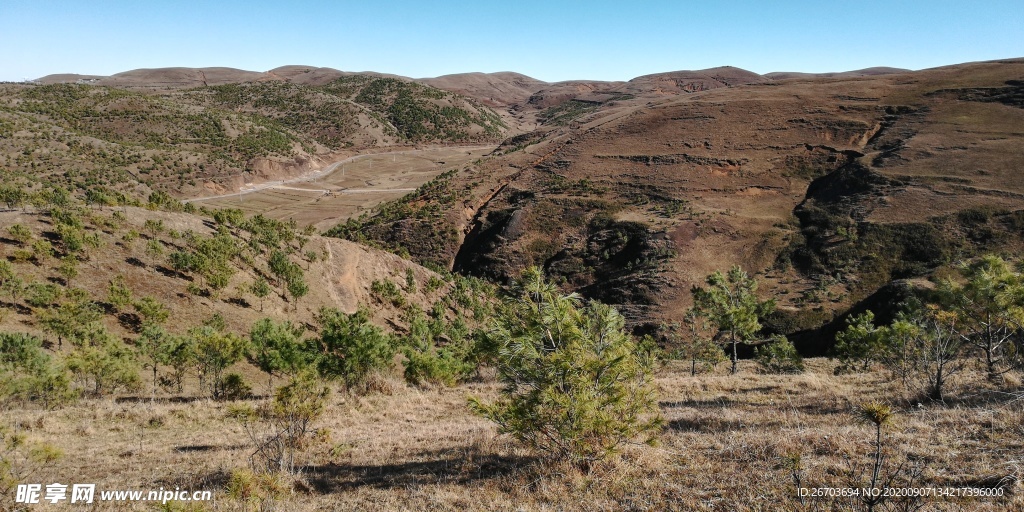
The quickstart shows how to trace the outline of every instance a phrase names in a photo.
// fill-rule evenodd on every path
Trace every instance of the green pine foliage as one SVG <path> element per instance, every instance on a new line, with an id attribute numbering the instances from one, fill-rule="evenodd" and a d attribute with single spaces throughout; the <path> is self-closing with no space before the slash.
<path id="1" fill-rule="evenodd" d="M 787 374 L 802 373 L 804 369 L 803 360 L 791 341 L 782 335 L 776 335 L 771 338 L 769 342 L 760 346 L 755 349 L 755 359 L 758 363 L 762 372 L 772 374 Z"/>
<path id="2" fill-rule="evenodd" d="M 737 372 L 737 344 L 750 342 L 761 329 L 760 319 L 769 314 L 776 307 L 773 299 L 761 301 L 756 294 L 758 286 L 756 280 L 751 277 L 738 266 L 734 266 L 725 274 L 718 270 L 706 278 L 706 287 L 694 286 L 691 291 L 694 301 L 692 314 L 696 317 L 705 319 L 713 325 L 716 331 L 715 339 L 720 339 L 731 347 L 732 374 Z"/>
<path id="3" fill-rule="evenodd" d="M 859 315 L 852 316 L 847 319 L 847 326 L 845 330 L 837 333 L 835 345 L 832 350 L 832 356 L 838 359 L 840 364 L 836 369 L 836 374 L 854 371 L 865 371 L 869 369 L 872 363 L 884 359 L 887 348 L 887 330 L 876 326 L 874 313 L 869 310 Z"/>
<path id="4" fill-rule="evenodd" d="M 133 351 L 119 340 L 115 339 L 100 323 L 96 322 L 86 327 L 78 339 L 78 344 L 66 360 L 67 367 L 75 377 L 77 381 L 95 397 L 100 397 L 120 391 L 134 391 L 140 387 L 141 381 L 138 371 L 138 364 Z"/>
<path id="5" fill-rule="evenodd" d="M 212 397 L 221 398 L 224 392 L 223 384 L 224 371 L 230 366 L 244 358 L 249 349 L 249 340 L 232 333 L 223 332 L 223 328 L 219 328 L 209 325 L 203 325 L 190 330 L 189 335 L 194 341 L 194 349 L 195 359 L 200 376 L 200 387 L 208 388 Z"/>
<path id="6" fill-rule="evenodd" d="M 399 340 L 406 358 L 404 362 L 404 375 L 407 381 L 415 385 L 429 384 L 445 386 L 453 386 L 468 379 L 476 370 L 478 365 L 476 360 L 473 343 L 468 327 L 460 318 L 448 324 L 443 315 L 435 316 L 429 320 L 423 312 L 417 308 L 413 308 L 406 316 L 409 331 Z"/>
<path id="7" fill-rule="evenodd" d="M 269 318 L 263 318 L 255 323 L 250 330 L 250 337 L 252 344 L 248 357 L 250 362 L 271 377 L 275 376 L 286 377 L 293 376 L 309 365 L 310 354 L 306 350 L 302 338 L 304 328 L 289 321 L 276 322 Z"/>
<path id="8" fill-rule="evenodd" d="M 661 425 L 652 378 L 652 362 L 625 331 L 623 317 L 611 307 L 594 302 L 584 305 L 577 295 L 565 295 L 543 277 L 539 269 L 531 268 L 525 275 L 495 321 L 492 334 L 499 342 L 498 373 L 505 386 L 499 399 L 489 405 L 473 398 L 470 405 L 480 414 L 498 424 L 500 431 L 511 435 L 535 449 L 543 457 L 566 460 L 585 468 L 615 452 L 623 443 L 641 436 L 651 440 Z"/>
<path id="9" fill-rule="evenodd" d="M 316 317 L 320 330 L 320 336 L 309 340 L 308 351 L 314 355 L 317 372 L 325 378 L 340 381 L 350 389 L 365 383 L 366 379 L 372 372 L 386 369 L 391 366 L 397 350 L 394 340 L 381 329 L 370 322 L 369 312 L 362 308 L 350 316 L 334 308 L 321 308 Z"/>
<path id="10" fill-rule="evenodd" d="M 73 401 L 77 396 L 63 368 L 49 356 L 43 348 L 41 339 L 24 333 L 0 333 L 0 403 L 12 401 L 39 403 L 47 408 L 57 407 Z"/>

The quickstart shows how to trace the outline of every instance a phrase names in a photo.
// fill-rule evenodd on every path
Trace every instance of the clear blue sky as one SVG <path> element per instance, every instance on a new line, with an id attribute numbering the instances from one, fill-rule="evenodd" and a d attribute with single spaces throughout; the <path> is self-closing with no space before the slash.
<path id="1" fill-rule="evenodd" d="M 105 75 L 136 68 L 225 66 L 260 71 L 287 64 L 306 64 L 352 71 L 369 70 L 418 77 L 473 71 L 517 71 L 548 81 L 578 78 L 620 80 L 655 72 L 732 65 L 757 72 L 784 71 L 825 72 L 884 66 L 916 69 L 979 60 L 1024 56 L 1024 0 L 965 1 L 930 0 L 702 1 L 630 1 L 546 2 L 535 0 L 451 2 L 423 0 L 392 2 L 359 1 L 161 0 L 105 1 L 0 0 L 0 80 L 17 80 L 64 72 Z"/>

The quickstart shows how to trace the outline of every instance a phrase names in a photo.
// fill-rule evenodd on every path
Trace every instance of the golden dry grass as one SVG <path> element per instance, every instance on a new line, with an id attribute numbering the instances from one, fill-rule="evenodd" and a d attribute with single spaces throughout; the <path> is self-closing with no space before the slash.
<path id="1" fill-rule="evenodd" d="M 282 479 L 290 491 L 279 502 L 265 504 L 275 510 L 858 510 L 862 509 L 851 501 L 809 498 L 801 505 L 786 458 L 799 453 L 805 487 L 857 487 L 865 485 L 873 448 L 874 427 L 857 422 L 854 409 L 863 401 L 876 400 L 890 404 L 896 413 L 894 424 L 883 428 L 887 472 L 908 460 L 921 474 L 914 487 L 991 486 L 1003 478 L 1004 498 L 931 498 L 923 510 L 1024 510 L 1016 481 L 1024 415 L 1019 400 L 966 376 L 956 383 L 950 403 L 920 405 L 882 373 L 833 376 L 828 360 L 810 360 L 807 374 L 785 376 L 759 375 L 752 362 L 744 361 L 736 376 L 720 372 L 691 377 L 683 366 L 670 365 L 659 372 L 660 407 L 667 424 L 657 446 L 629 445 L 617 459 L 586 474 L 556 463 L 538 461 L 533 454 L 497 433 L 492 425 L 468 412 L 466 396 L 492 397 L 499 391 L 496 382 L 482 382 L 449 389 L 411 389 L 393 377 L 380 377 L 377 392 L 361 397 L 334 392 L 327 413 L 315 426 L 322 430 L 301 454 L 302 474 Z M 225 491 L 231 472 L 246 468 L 252 448 L 239 424 L 226 416 L 229 404 L 205 400 L 173 403 L 90 401 L 54 412 L 26 409 L 3 411 L 3 423 L 21 428 L 33 440 L 50 442 L 64 450 L 65 458 L 39 474 L 39 482 L 95 482 L 100 489 L 177 487 L 214 490 L 213 510 L 243 510 L 246 506 Z M 898 478 L 893 486 L 909 485 Z"/>
<path id="2" fill-rule="evenodd" d="M 400 151 L 388 154 L 368 154 L 338 167 L 326 175 L 285 184 L 242 195 L 202 201 L 197 203 L 212 208 L 238 208 L 249 214 L 260 213 L 268 217 L 280 220 L 294 219 L 300 226 L 312 224 L 321 230 L 326 230 L 349 218 L 370 210 L 381 203 L 399 198 L 445 171 L 465 166 L 489 153 L 494 148 L 487 146 L 454 146 Z"/>

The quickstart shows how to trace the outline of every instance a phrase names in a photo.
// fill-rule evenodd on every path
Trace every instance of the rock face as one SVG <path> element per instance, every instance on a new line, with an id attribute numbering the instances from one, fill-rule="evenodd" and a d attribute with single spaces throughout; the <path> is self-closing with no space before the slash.
<path id="1" fill-rule="evenodd" d="M 259 157 L 253 159 L 248 163 L 247 168 L 249 173 L 263 181 L 268 181 L 298 176 L 307 173 L 315 168 L 320 167 L 310 157 L 300 155 L 292 158 Z"/>

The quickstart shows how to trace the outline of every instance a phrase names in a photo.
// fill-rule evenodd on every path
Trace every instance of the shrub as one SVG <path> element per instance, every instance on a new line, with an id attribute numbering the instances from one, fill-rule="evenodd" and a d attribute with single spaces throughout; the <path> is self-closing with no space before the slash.
<path id="1" fill-rule="evenodd" d="M 386 279 L 382 281 L 376 280 L 372 282 L 370 290 L 375 297 L 383 303 L 389 303 L 396 307 L 400 308 L 405 306 L 405 298 L 400 289 L 395 283 Z"/>
<path id="2" fill-rule="evenodd" d="M 94 396 L 100 396 L 120 390 L 135 390 L 140 386 L 141 380 L 137 370 L 135 357 L 130 349 L 111 335 L 98 323 L 93 323 L 85 329 L 81 336 L 81 344 L 67 357 L 67 366 L 83 385 L 90 387 Z"/>
<path id="3" fill-rule="evenodd" d="M 32 238 L 32 231 L 22 224 L 14 224 L 7 229 L 12 239 L 23 245 Z"/>
<path id="4" fill-rule="evenodd" d="M 289 321 L 278 323 L 269 318 L 265 318 L 256 322 L 250 330 L 250 338 L 252 342 L 252 349 L 249 355 L 249 361 L 271 377 L 275 375 L 291 376 L 296 374 L 308 365 L 308 355 L 303 349 L 301 340 L 304 329 L 301 325 L 296 325 Z"/>
<path id="5" fill-rule="evenodd" d="M 875 326 L 874 321 L 875 317 L 872 311 L 868 310 L 861 314 L 847 318 L 847 329 L 836 334 L 836 342 L 832 350 L 832 355 L 840 360 L 840 365 L 835 369 L 836 374 L 854 372 L 859 366 L 860 371 L 867 371 L 873 362 L 883 359 L 888 349 L 886 343 L 887 333 L 885 328 Z"/>
<path id="6" fill-rule="evenodd" d="M 108 291 L 108 301 L 117 311 L 133 302 L 132 291 L 128 286 L 122 276 L 117 276 L 109 282 Z"/>
<path id="7" fill-rule="evenodd" d="M 321 376 L 331 379 L 341 379 L 348 388 L 363 383 L 368 374 L 372 371 L 390 367 L 396 351 L 393 340 L 378 327 L 369 322 L 369 313 L 362 308 L 350 316 L 334 308 L 321 308 L 316 318 L 321 327 L 320 337 L 309 341 L 308 351 L 316 356 L 316 367 Z"/>
<path id="8" fill-rule="evenodd" d="M 74 400 L 76 396 L 63 369 L 53 363 L 42 347 L 42 340 L 34 336 L 21 333 L 0 333 L 0 398 L 21 401 L 41 402 L 46 408 L 56 407 Z"/>
<path id="9" fill-rule="evenodd" d="M 261 472 L 295 472 L 295 456 L 297 451 L 302 448 L 308 435 L 312 430 L 312 425 L 322 414 L 326 406 L 330 391 L 315 375 L 307 372 L 293 378 L 289 384 L 278 389 L 272 402 L 255 409 L 248 406 L 237 406 L 229 409 L 229 414 L 241 422 L 246 432 L 256 447 L 256 451 L 250 459 L 254 469 Z"/>
<path id="10" fill-rule="evenodd" d="M 444 281 L 437 277 L 432 275 L 427 281 L 424 287 L 424 293 L 431 293 L 436 290 L 440 288 L 444 285 Z"/>
<path id="11" fill-rule="evenodd" d="M 802 373 L 804 369 L 803 360 L 792 343 L 785 336 L 776 335 L 766 344 L 755 348 L 755 358 L 764 373 L 779 374 Z"/>
<path id="12" fill-rule="evenodd" d="M 685 316 L 683 326 L 676 325 L 668 326 L 670 343 L 676 348 L 670 352 L 669 357 L 675 358 L 690 362 L 690 370 L 691 376 L 695 376 L 698 372 L 712 371 L 718 363 L 726 359 L 725 354 L 721 347 L 712 337 L 705 319 L 697 315 L 692 310 Z M 680 339 L 675 331 L 684 327 L 688 334 Z"/>
<path id="13" fill-rule="evenodd" d="M 42 311 L 39 317 L 39 324 L 43 330 L 58 337 L 58 349 L 62 348 L 63 342 L 66 338 L 77 344 L 80 335 L 85 327 L 101 318 L 102 312 L 97 304 L 84 298 L 75 298 L 63 303 L 59 307 Z"/>
<path id="14" fill-rule="evenodd" d="M 516 295 L 507 301 L 495 322 L 493 334 L 500 344 L 497 372 L 505 386 L 498 401 L 488 405 L 471 398 L 471 406 L 480 414 L 496 422 L 501 432 L 510 434 L 549 457 L 568 460 L 584 468 L 616 451 L 621 444 L 638 436 L 655 433 L 663 422 L 659 415 L 651 375 L 652 361 L 640 353 L 631 337 L 624 331 L 624 318 L 611 307 L 593 302 L 584 307 L 577 295 L 561 295 L 555 286 L 544 279 L 539 269 L 531 268 L 518 285 Z"/>
<path id="15" fill-rule="evenodd" d="M 241 375 L 237 373 L 228 373 L 222 377 L 218 387 L 220 391 L 219 398 L 225 400 L 239 400 L 246 399 L 252 396 L 252 390 Z"/>
<path id="16" fill-rule="evenodd" d="M 263 312 L 264 301 L 271 291 L 269 284 L 262 276 L 258 276 L 256 280 L 250 285 L 249 289 L 256 297 L 260 299 L 260 311 Z"/>
<path id="17" fill-rule="evenodd" d="M 51 243 L 44 239 L 39 239 L 32 243 L 31 247 L 33 255 L 38 262 L 41 263 L 54 256 L 54 250 Z"/>
<path id="18" fill-rule="evenodd" d="M 224 391 L 221 386 L 223 382 L 223 373 L 226 368 L 238 361 L 247 353 L 249 347 L 248 340 L 231 333 L 225 333 L 220 329 L 208 325 L 204 325 L 190 330 L 189 335 L 194 341 L 194 347 L 195 359 L 200 371 L 200 387 L 209 383 L 211 394 L 214 398 L 220 398 Z"/>
<path id="19" fill-rule="evenodd" d="M 474 357 L 473 347 L 469 342 L 465 326 L 460 320 L 449 324 L 445 323 L 443 316 L 435 319 L 429 324 L 422 312 L 416 310 L 409 320 L 409 332 L 402 340 L 406 359 L 404 376 L 408 382 L 417 385 L 427 382 L 440 385 L 452 386 L 467 379 L 477 367 Z M 448 340 L 438 339 L 443 336 Z"/>
<path id="20" fill-rule="evenodd" d="M 434 384 L 446 386 L 453 386 L 466 379 L 475 370 L 475 365 L 469 362 L 457 352 L 448 348 L 428 349 L 422 350 L 408 349 L 405 354 L 406 356 L 404 376 L 409 383 L 417 385 L 427 382 Z"/>
<path id="21" fill-rule="evenodd" d="M 155 298 L 148 296 L 134 302 L 133 306 L 143 320 L 143 326 L 154 325 L 161 325 L 169 319 L 170 310 Z"/>
<path id="22" fill-rule="evenodd" d="M 55 303 L 61 296 L 61 290 L 57 285 L 50 283 L 32 283 L 27 288 L 27 292 L 25 300 L 27 304 L 33 307 L 40 308 L 48 307 Z"/>
<path id="23" fill-rule="evenodd" d="M 291 484 L 280 475 L 264 473 L 256 473 L 248 469 L 239 469 L 232 472 L 226 490 L 228 496 L 243 503 L 246 510 L 274 510 L 276 502 L 287 496 L 291 488 Z"/>
<path id="24" fill-rule="evenodd" d="M 29 441 L 26 435 L 17 432 L 13 432 L 5 426 L 0 426 L 0 493 L 7 495 L 13 494 L 15 486 L 36 475 L 39 470 L 52 465 L 64 455 L 58 448 L 48 444 Z"/>
<path id="25" fill-rule="evenodd" d="M 28 261 L 32 259 L 33 253 L 31 250 L 22 248 L 23 249 L 16 249 L 12 252 L 12 256 L 15 262 L 19 263 L 23 263 Z"/>

